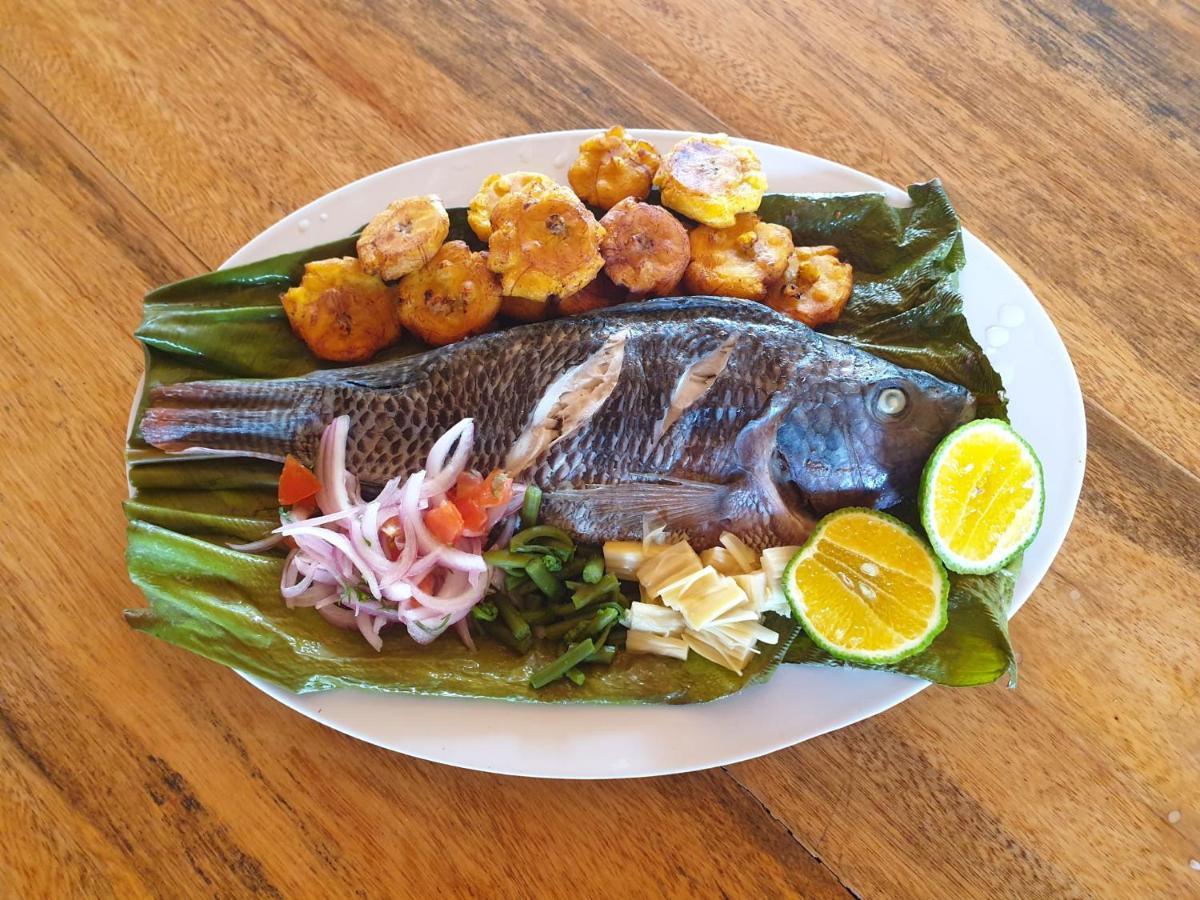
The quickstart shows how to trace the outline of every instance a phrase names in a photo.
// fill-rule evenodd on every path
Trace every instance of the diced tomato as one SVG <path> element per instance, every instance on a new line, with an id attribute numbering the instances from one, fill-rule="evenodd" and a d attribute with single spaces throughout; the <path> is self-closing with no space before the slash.
<path id="1" fill-rule="evenodd" d="M 513 492 L 513 479 L 506 473 L 497 469 L 491 472 L 484 481 L 482 489 L 481 505 L 487 508 L 505 506 L 512 500 Z"/>
<path id="2" fill-rule="evenodd" d="M 455 498 L 464 500 L 472 499 L 482 510 L 505 505 L 511 501 L 513 492 L 512 478 L 502 471 L 496 468 L 485 478 L 481 479 L 469 473 L 461 474 L 454 490 Z"/>
<path id="3" fill-rule="evenodd" d="M 479 489 L 484 480 L 478 475 L 468 471 L 459 474 L 454 490 L 455 496 L 464 497 L 473 496 Z"/>
<path id="4" fill-rule="evenodd" d="M 481 532 L 487 525 L 487 512 L 473 496 L 461 497 L 456 494 L 452 499 L 462 518 L 465 528 L 474 532 Z"/>
<path id="5" fill-rule="evenodd" d="M 487 509 L 506 505 L 511 501 L 513 492 L 512 479 L 505 473 L 497 469 L 484 478 L 470 472 L 465 472 L 459 475 L 455 486 L 450 495 L 451 500 L 460 512 L 466 528 L 476 532 L 482 531 L 487 525 Z"/>
<path id="6" fill-rule="evenodd" d="M 464 527 L 464 519 L 456 505 L 444 499 L 441 503 L 425 512 L 424 521 L 427 528 L 441 542 L 448 545 L 453 544 L 462 534 Z"/>
<path id="7" fill-rule="evenodd" d="M 290 506 L 313 497 L 319 492 L 322 486 L 312 471 L 307 468 L 297 459 L 289 454 L 286 458 L 278 486 L 278 499 L 281 505 Z"/>

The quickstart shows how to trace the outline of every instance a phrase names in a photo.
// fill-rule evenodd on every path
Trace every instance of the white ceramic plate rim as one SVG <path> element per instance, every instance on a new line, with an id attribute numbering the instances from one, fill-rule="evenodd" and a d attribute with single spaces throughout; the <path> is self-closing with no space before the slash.
<path id="1" fill-rule="evenodd" d="M 288 707 L 353 737 L 419 758 L 494 773 L 551 778 L 620 778 L 670 774 L 735 763 L 778 750 L 880 713 L 926 688 L 926 683 L 892 673 L 807 666 L 783 666 L 769 682 L 712 703 L 684 706 L 549 705 L 457 698 L 421 697 L 350 690 L 298 695 L 255 676 L 238 674 Z M 967 263 L 959 279 L 970 327 L 1006 380 L 1013 423 L 1039 451 L 1047 476 L 1046 518 L 1041 533 L 1027 552 L 1010 614 L 1019 609 L 1048 570 L 1069 529 L 1083 480 L 1086 434 L 1082 395 L 1067 351 L 1048 316 L 1018 275 L 989 248 L 964 229 Z M 222 269 L 343 237 L 398 195 L 439 192 L 448 206 L 465 205 L 484 176 L 494 171 L 536 170 L 562 179 L 580 141 L 595 128 L 511 137 L 434 154 L 361 178 L 298 209 L 252 239 L 222 265 Z M 760 156 L 773 191 L 881 191 L 896 205 L 908 204 L 905 191 L 855 170 L 796 150 L 745 140 Z M 634 128 L 633 133 L 665 150 L 686 132 Z"/>

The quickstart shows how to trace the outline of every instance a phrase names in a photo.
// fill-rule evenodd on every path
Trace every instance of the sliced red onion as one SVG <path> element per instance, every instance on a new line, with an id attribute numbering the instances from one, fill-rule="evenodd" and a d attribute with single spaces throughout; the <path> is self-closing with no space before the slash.
<path id="1" fill-rule="evenodd" d="M 382 540 L 379 534 L 381 504 L 378 500 L 365 504 L 362 508 L 361 530 L 364 538 L 372 547 L 382 547 Z M 386 559 L 385 554 L 381 554 Z"/>
<path id="2" fill-rule="evenodd" d="M 337 627 L 348 630 L 352 630 L 358 627 L 354 612 L 335 603 L 317 607 L 317 611 L 324 619 Z"/>
<path id="3" fill-rule="evenodd" d="M 262 539 L 253 542 L 236 544 L 232 543 L 226 544 L 231 549 L 240 552 L 251 553 L 255 553 L 275 547 L 283 540 L 283 536 L 273 532 L 272 534 Z"/>
<path id="4" fill-rule="evenodd" d="M 459 474 L 464 470 L 474 444 L 474 424 L 472 419 L 468 418 L 462 420 L 440 437 L 431 450 L 427 458 L 426 467 L 427 480 L 422 490 L 424 496 L 429 497 L 446 492 L 454 485 Z M 444 461 L 452 445 L 455 451 L 449 462 Z"/>
<path id="5" fill-rule="evenodd" d="M 443 564 L 443 558 L 442 553 L 449 548 L 437 547 L 430 553 L 416 561 L 403 576 L 405 581 L 412 584 L 419 583 L 438 566 Z"/>
<path id="6" fill-rule="evenodd" d="M 386 606 L 378 602 L 358 598 L 353 601 L 355 611 L 359 612 L 364 611 L 372 615 L 383 618 L 388 621 L 393 621 L 397 622 L 402 621 L 406 618 L 399 609 L 392 607 Z"/>
<path id="7" fill-rule="evenodd" d="M 417 587 L 413 587 L 413 595 L 423 606 L 441 613 L 454 613 L 469 609 L 482 599 L 488 586 L 488 579 L 480 577 L 477 583 L 471 583 L 465 573 L 451 572 L 447 577 L 438 594 L 429 594 Z"/>
<path id="8" fill-rule="evenodd" d="M 473 652 L 477 649 L 470 631 L 468 623 L 465 617 L 455 622 L 453 626 L 461 640 L 468 650 Z"/>
<path id="9" fill-rule="evenodd" d="M 404 535 L 404 541 L 399 557 L 395 562 L 389 574 L 384 580 L 388 583 L 392 583 L 393 579 L 398 580 L 404 577 L 416 560 L 419 548 L 414 528 L 405 516 L 401 518 Z"/>
<path id="10" fill-rule="evenodd" d="M 389 506 L 396 502 L 402 486 L 406 479 L 400 477 L 392 479 L 386 483 L 384 487 L 376 498 L 376 501 L 379 505 L 381 509 Z"/>
<path id="11" fill-rule="evenodd" d="M 323 430 L 314 459 L 314 472 L 320 485 L 315 498 L 318 508 L 324 513 L 328 514 L 333 511 L 333 505 L 331 500 L 328 486 L 325 480 L 325 473 L 331 451 L 330 447 L 333 430 L 332 423 Z"/>
<path id="12" fill-rule="evenodd" d="M 377 599 L 381 596 L 378 581 L 372 569 L 359 555 L 346 537 L 329 529 L 312 526 L 309 530 L 296 532 L 292 535 L 297 538 L 306 537 L 326 542 L 341 552 L 342 556 L 358 570 L 371 593 Z"/>
<path id="13" fill-rule="evenodd" d="M 339 574 L 320 563 L 301 555 L 297 560 L 297 568 L 301 575 L 311 575 L 314 583 L 329 585 L 340 584 L 342 580 Z"/>
<path id="14" fill-rule="evenodd" d="M 303 556 L 298 559 L 298 566 L 302 563 L 318 567 L 334 576 L 337 581 L 343 580 L 341 562 L 335 554 L 335 551 L 322 541 L 313 539 L 304 533 L 292 536 Z"/>
<path id="15" fill-rule="evenodd" d="M 349 518 L 358 512 L 357 507 L 348 507 L 347 509 L 334 513 L 306 519 L 300 518 L 285 522 L 275 529 L 273 533 L 281 538 L 288 536 L 292 528 L 314 525 L 326 525 Z"/>
<path id="16" fill-rule="evenodd" d="M 405 581 L 399 581 L 393 584 L 386 584 L 382 586 L 382 592 L 385 599 L 398 604 L 412 599 L 412 586 Z"/>
<path id="17" fill-rule="evenodd" d="M 406 485 L 401 500 L 401 517 L 407 526 L 411 526 L 419 552 L 428 553 L 443 545 L 428 531 L 425 525 L 419 503 L 422 488 L 424 481 L 424 472 L 418 472 L 411 477 Z"/>
<path id="18" fill-rule="evenodd" d="M 459 571 L 470 572 L 486 572 L 488 567 L 486 562 L 479 553 L 468 552 L 444 545 L 438 549 L 441 563 L 445 567 Z"/>
<path id="19" fill-rule="evenodd" d="M 313 589 L 297 596 L 286 600 L 289 608 L 321 607 L 337 601 L 340 597 L 340 592 L 336 590 L 331 591 L 326 587 Z"/>
<path id="20" fill-rule="evenodd" d="M 450 615 L 435 616 L 411 619 L 407 623 L 407 628 L 410 635 L 416 643 L 425 644 L 430 643 L 442 634 L 450 625 Z"/>
<path id="21" fill-rule="evenodd" d="M 311 570 L 305 574 L 301 574 L 298 562 L 299 550 L 294 550 L 289 553 L 282 572 L 280 588 L 282 596 L 286 599 L 291 600 L 310 588 L 315 578 Z"/>
<path id="22" fill-rule="evenodd" d="M 373 626 L 371 615 L 364 613 L 355 613 L 355 621 L 360 632 L 370 645 L 378 652 L 382 650 L 382 640 Z"/>
<path id="23" fill-rule="evenodd" d="M 379 549 L 378 533 L 376 532 L 373 542 L 367 539 L 363 531 L 362 523 L 356 518 L 351 518 L 349 522 L 349 537 L 352 544 L 359 555 L 371 568 L 374 575 L 384 573 L 391 568 L 393 564 Z"/>
<path id="24" fill-rule="evenodd" d="M 336 418 L 324 431 L 317 455 L 317 476 L 322 486 L 317 496 L 317 502 L 322 512 L 328 515 L 345 510 L 352 505 L 347 489 L 346 448 L 350 422 L 349 416 L 344 415 Z"/>

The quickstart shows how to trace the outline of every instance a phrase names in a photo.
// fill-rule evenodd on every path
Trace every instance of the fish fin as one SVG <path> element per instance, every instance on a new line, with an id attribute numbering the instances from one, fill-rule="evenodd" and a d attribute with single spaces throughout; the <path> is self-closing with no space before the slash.
<path id="1" fill-rule="evenodd" d="M 337 384 L 373 390 L 394 390 L 405 386 L 414 380 L 414 376 L 418 375 L 431 356 L 438 351 L 435 349 L 395 359 L 358 366 L 318 370 L 306 376 L 305 380 L 315 383 Z"/>
<path id="2" fill-rule="evenodd" d="M 306 461 L 311 461 L 322 424 L 319 406 L 321 390 L 303 379 L 264 380 L 194 381 L 156 387 L 150 393 L 148 407 L 140 424 L 142 438 L 156 448 L 170 452 L 214 451 L 281 460 L 288 452 L 296 452 Z"/>
<path id="3" fill-rule="evenodd" d="M 544 516 L 550 521 L 558 520 L 568 523 L 579 532 L 640 537 L 646 514 L 662 516 L 670 530 L 693 531 L 701 530 L 724 518 L 733 489 L 726 485 L 644 475 L 631 475 L 627 481 L 614 484 L 592 484 L 547 490 L 543 498 Z M 581 515 L 587 518 L 587 524 L 579 521 Z"/>

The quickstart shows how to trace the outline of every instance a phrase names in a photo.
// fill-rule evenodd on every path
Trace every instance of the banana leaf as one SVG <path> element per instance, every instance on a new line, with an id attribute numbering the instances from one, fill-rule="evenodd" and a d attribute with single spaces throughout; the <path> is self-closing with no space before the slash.
<path id="1" fill-rule="evenodd" d="M 765 197 L 759 213 L 763 219 L 789 226 L 797 245 L 833 244 L 855 268 L 853 294 L 840 320 L 821 330 L 900 365 L 920 369 L 968 387 L 977 398 L 977 416 L 1008 419 L 1002 381 L 969 331 L 957 287 L 957 273 L 965 261 L 959 221 L 939 181 L 909 186 L 910 208 L 892 208 L 881 194 L 863 194 L 811 196 L 777 195 Z M 990 576 L 952 575 L 947 627 L 924 652 L 884 668 L 942 684 L 960 686 L 990 683 L 1010 671 L 1010 682 L 1016 684 L 1016 661 L 1009 640 L 1007 622 L 1020 560 Z M 786 653 L 785 662 L 840 664 L 801 632 Z M 915 502 L 891 511 L 921 532 Z"/>
<path id="2" fill-rule="evenodd" d="M 716 699 L 768 678 L 781 662 L 834 663 L 788 619 L 773 616 L 767 624 L 781 634 L 781 642 L 759 654 L 741 676 L 692 655 L 686 662 L 620 652 L 611 666 L 591 666 L 582 688 L 564 681 L 533 692 L 528 677 L 556 653 L 554 646 L 537 646 L 524 657 L 482 636 L 474 653 L 449 636 L 423 647 L 391 630 L 378 654 L 355 634 L 332 628 L 312 610 L 287 610 L 278 595 L 281 555 L 236 553 L 226 545 L 263 536 L 278 520 L 274 495 L 279 466 L 262 460 L 174 458 L 146 445 L 139 431 L 144 398 L 127 449 L 133 497 L 127 502 L 129 574 L 148 600 L 148 608 L 125 611 L 129 625 L 216 661 L 301 692 L 354 687 L 409 693 L 486 697 L 512 700 L 683 703 Z M 881 194 L 768 195 L 759 215 L 790 227 L 798 244 L 835 244 L 855 267 L 855 289 L 845 312 L 829 333 L 901 364 L 930 371 L 971 388 L 980 399 L 981 414 L 1004 415 L 1002 385 L 967 329 L 953 277 L 964 262 L 959 222 L 938 182 L 909 187 L 912 207 L 893 209 Z M 147 294 L 137 337 L 146 349 L 146 387 L 197 379 L 298 376 L 330 364 L 315 359 L 289 329 L 278 295 L 300 279 L 305 261 L 354 253 L 354 237 L 169 284 Z M 924 653 L 889 668 L 943 684 L 973 684 L 994 680 L 1013 664 L 1005 623 L 1015 569 L 993 576 L 955 579 L 948 627 Z M 464 209 L 451 210 L 451 236 L 481 246 L 466 226 Z M 425 349 L 411 339 L 388 349 L 381 361 Z"/>

